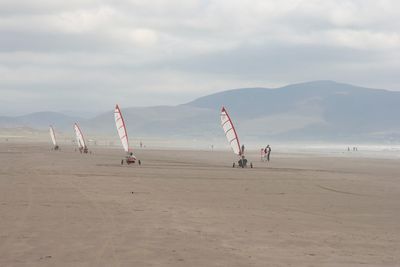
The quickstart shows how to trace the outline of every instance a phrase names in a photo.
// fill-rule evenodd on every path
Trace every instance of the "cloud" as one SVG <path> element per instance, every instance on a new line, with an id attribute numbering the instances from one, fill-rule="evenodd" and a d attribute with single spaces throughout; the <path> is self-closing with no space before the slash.
<path id="1" fill-rule="evenodd" d="M 400 90 L 400 78 L 395 74 L 400 66 L 400 2 L 393 0 L 374 1 L 370 0 L 290 0 L 276 1 L 254 0 L 249 1 L 231 0 L 206 1 L 194 0 L 118 0 L 114 1 L 92 0 L 57 1 L 53 0 L 27 0 L 22 3 L 17 1 L 0 1 L 0 93 L 7 94 L 8 106 L 0 108 L 0 114 L 11 111 L 13 102 L 21 101 L 21 93 L 26 95 L 25 111 L 37 110 L 44 104 L 44 100 L 54 103 L 54 109 L 73 110 L 83 108 L 73 98 L 78 91 L 81 98 L 98 101 L 96 108 L 105 109 L 119 99 L 129 105 L 178 104 L 197 96 L 234 87 L 249 86 L 275 86 L 307 80 L 328 79 L 368 86 Z M 28 100 L 36 95 L 36 105 Z M 93 109 L 93 105 L 84 105 L 89 109 Z"/>

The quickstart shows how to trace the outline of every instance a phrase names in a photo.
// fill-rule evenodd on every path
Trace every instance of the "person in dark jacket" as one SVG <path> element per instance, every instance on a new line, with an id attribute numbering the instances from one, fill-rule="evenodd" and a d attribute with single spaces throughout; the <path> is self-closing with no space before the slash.
<path id="1" fill-rule="evenodd" d="M 266 146 L 265 151 L 268 163 L 270 160 L 271 149 L 270 145 L 267 145 L 267 148 Z"/>

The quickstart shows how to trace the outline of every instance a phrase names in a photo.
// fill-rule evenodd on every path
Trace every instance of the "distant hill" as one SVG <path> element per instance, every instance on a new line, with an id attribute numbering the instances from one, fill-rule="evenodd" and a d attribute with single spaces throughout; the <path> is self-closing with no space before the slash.
<path id="1" fill-rule="evenodd" d="M 316 81 L 305 83 L 296 84 L 274 89 L 262 88 L 246 88 L 225 91 L 199 98 L 191 102 L 177 106 L 135 107 L 121 108 L 130 134 L 139 138 L 151 137 L 172 138 L 189 138 L 207 140 L 224 137 L 219 124 L 219 114 L 221 106 L 225 106 L 233 119 L 241 139 L 264 140 L 322 141 L 400 141 L 400 92 L 365 88 L 329 81 Z M 89 133 L 116 134 L 112 107 L 109 111 L 87 120 L 67 116 L 57 113 L 37 113 L 14 118 L 0 117 L 0 127 L 13 125 L 37 128 L 46 127 L 51 123 L 55 124 L 58 128 L 70 130 L 74 121 L 79 120 L 84 131 Z"/>
<path id="2" fill-rule="evenodd" d="M 210 109 L 194 107 L 183 105 L 178 106 L 161 106 L 151 107 L 129 108 L 121 108 L 129 133 L 133 133 L 137 136 L 146 137 L 146 136 L 155 137 L 196 137 L 213 136 L 217 130 L 219 134 L 219 112 Z M 104 133 L 116 134 L 114 119 L 113 109 L 81 124 L 90 131 L 95 132 L 99 130 Z M 211 128 L 213 131 L 210 133 Z"/>
<path id="3" fill-rule="evenodd" d="M 37 112 L 22 116 L 8 117 L 4 116 L 0 116 L 0 128 L 14 128 L 25 127 L 43 130 L 41 129 L 47 128 L 51 125 L 56 125 L 57 129 L 62 130 L 73 129 L 72 126 L 74 122 L 83 120 L 83 119 L 66 115 L 56 112 Z"/>
<path id="4" fill-rule="evenodd" d="M 256 88 L 239 89 L 226 91 L 203 97 L 186 104 L 193 107 L 209 108 L 214 110 L 219 108 L 222 102 L 236 118 L 242 121 L 240 127 L 245 128 L 246 134 L 259 137 L 272 137 L 276 139 L 340 140 L 351 139 L 372 139 L 392 138 L 400 133 L 400 92 L 365 88 L 329 81 L 318 81 L 291 85 L 276 89 Z"/>

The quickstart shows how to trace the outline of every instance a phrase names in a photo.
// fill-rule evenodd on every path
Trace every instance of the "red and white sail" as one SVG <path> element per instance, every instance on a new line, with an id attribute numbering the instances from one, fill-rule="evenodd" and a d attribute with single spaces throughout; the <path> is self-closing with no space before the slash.
<path id="1" fill-rule="evenodd" d="M 114 113 L 115 120 L 117 131 L 121 141 L 122 145 L 126 153 L 130 152 L 128 137 L 125 123 L 120 109 L 118 105 L 116 105 Z"/>
<path id="2" fill-rule="evenodd" d="M 85 148 L 86 146 L 86 145 L 83 134 L 80 128 L 76 122 L 74 125 L 74 128 L 76 136 L 77 143 L 80 149 L 81 148 Z"/>
<path id="3" fill-rule="evenodd" d="M 226 136 L 228 141 L 231 146 L 234 153 L 238 155 L 241 155 L 241 151 L 240 144 L 235 128 L 229 115 L 224 107 L 222 107 L 221 114 L 221 124 Z"/>
<path id="4" fill-rule="evenodd" d="M 49 128 L 51 138 L 54 146 L 57 146 L 56 138 L 55 136 L 55 132 L 52 126 L 50 126 L 50 130 Z"/>

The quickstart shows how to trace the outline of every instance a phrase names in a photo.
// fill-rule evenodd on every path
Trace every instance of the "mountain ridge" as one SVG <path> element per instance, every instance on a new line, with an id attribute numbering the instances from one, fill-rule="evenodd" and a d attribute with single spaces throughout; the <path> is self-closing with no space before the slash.
<path id="1" fill-rule="evenodd" d="M 240 135 L 252 139 L 287 140 L 342 141 L 359 139 L 377 141 L 397 140 L 400 135 L 400 120 L 396 114 L 400 114 L 400 92 L 368 88 L 330 81 L 312 81 L 314 82 L 299 83 L 272 89 L 260 87 L 231 89 L 200 97 L 186 103 L 174 106 L 130 107 L 121 109 L 127 125 L 128 131 L 133 136 L 147 136 L 169 138 L 220 138 L 222 134 L 219 123 L 219 113 L 222 106 L 226 107 L 231 116 Z M 113 114 L 113 109 L 89 119 L 85 119 L 56 114 L 48 115 L 40 119 L 34 119 L 35 116 L 19 118 L 28 127 L 42 127 L 52 119 L 57 120 L 52 123 L 58 128 L 67 130 L 72 129 L 72 122 L 79 121 L 85 132 L 92 133 L 115 134 Z M 0 117 L 0 127 L 4 127 L 4 117 Z M 46 114 L 34 113 L 39 117 Z"/>

